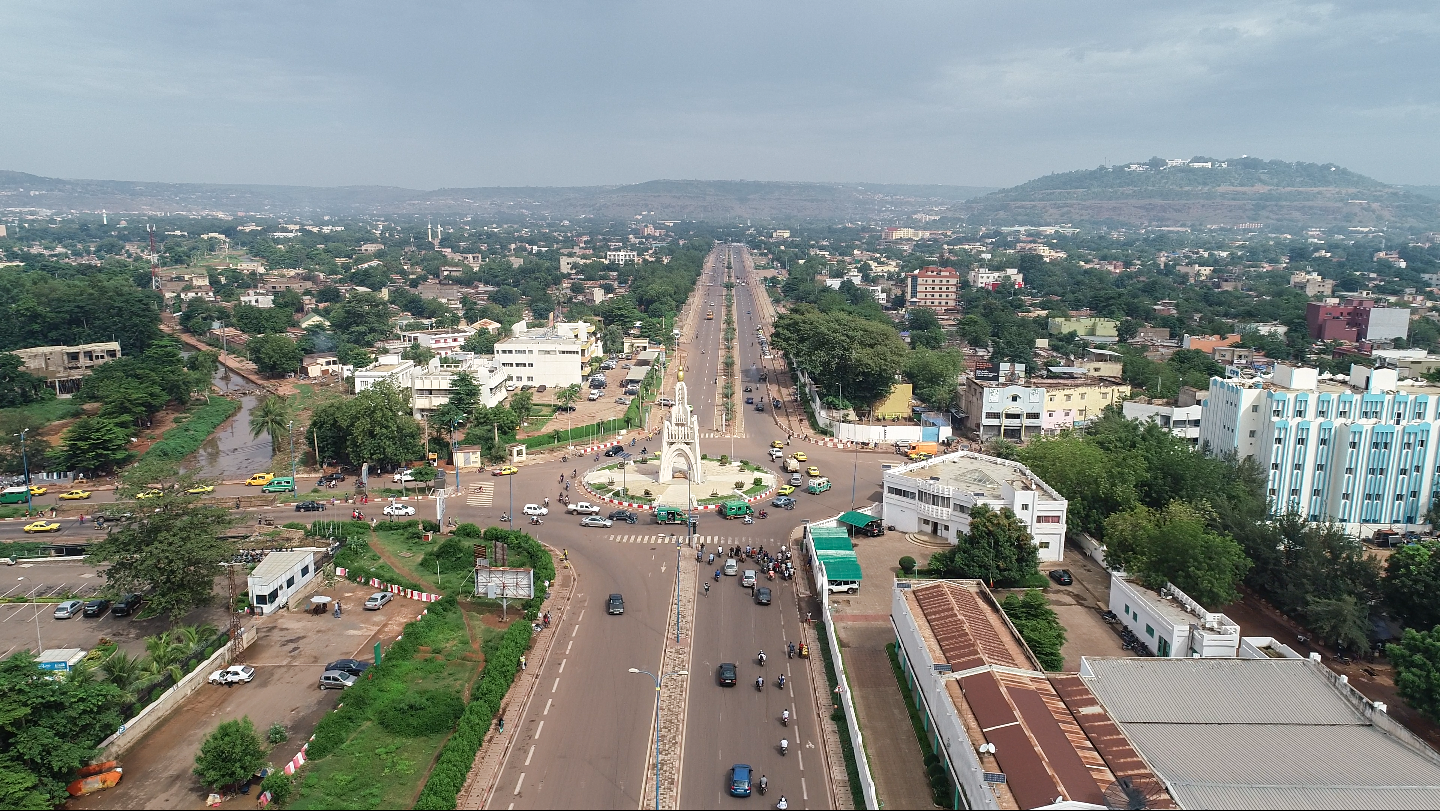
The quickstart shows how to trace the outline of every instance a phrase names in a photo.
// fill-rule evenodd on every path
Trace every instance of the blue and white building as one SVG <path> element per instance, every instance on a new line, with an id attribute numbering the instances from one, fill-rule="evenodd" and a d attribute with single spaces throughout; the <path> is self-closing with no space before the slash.
<path id="1" fill-rule="evenodd" d="M 1253 457 L 1268 473 L 1267 490 L 1273 514 L 1296 513 L 1312 521 L 1333 520 L 1351 534 L 1367 537 L 1378 529 L 1421 530 L 1440 481 L 1440 388 L 1415 379 L 1399 380 L 1397 370 L 1354 365 L 1350 375 L 1320 376 L 1316 370 L 1279 365 L 1270 381 L 1213 378 L 1201 418 L 1200 443 L 1210 453 Z"/>

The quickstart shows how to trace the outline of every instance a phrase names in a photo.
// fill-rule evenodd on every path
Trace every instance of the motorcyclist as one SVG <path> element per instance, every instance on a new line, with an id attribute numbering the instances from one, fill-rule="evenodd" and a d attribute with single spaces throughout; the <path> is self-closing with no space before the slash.
<path id="1" fill-rule="evenodd" d="M 704 591 L 706 596 L 708 597 L 708 593 L 710 589 L 710 585 L 707 581 L 704 585 Z"/>
<path id="2" fill-rule="evenodd" d="M 790 717 L 790 713 L 788 709 L 782 710 L 782 725 L 788 726 L 788 722 Z"/>
<path id="3" fill-rule="evenodd" d="M 784 811 L 788 808 L 788 804 L 783 794 L 778 802 L 776 808 Z"/>
<path id="4" fill-rule="evenodd" d="M 795 643 L 791 642 L 788 647 L 788 658 L 794 658 L 795 652 Z"/>
<path id="5" fill-rule="evenodd" d="M 783 673 L 778 676 L 778 687 L 783 689 L 785 681 L 785 677 Z"/>
<path id="6" fill-rule="evenodd" d="M 757 657 L 760 665 L 764 665 L 766 660 L 766 656 L 763 650 L 760 650 Z"/>
<path id="7" fill-rule="evenodd" d="M 782 755 L 786 754 L 788 751 L 788 739 L 782 738 L 780 742 L 780 748 Z"/>
<path id="8" fill-rule="evenodd" d="M 763 689 L 763 684 L 764 680 L 763 677 L 757 677 L 755 683 L 757 691 Z"/>
<path id="9" fill-rule="evenodd" d="M 758 783 L 759 789 L 762 795 L 767 791 L 768 787 L 768 779 L 763 773 Z"/>

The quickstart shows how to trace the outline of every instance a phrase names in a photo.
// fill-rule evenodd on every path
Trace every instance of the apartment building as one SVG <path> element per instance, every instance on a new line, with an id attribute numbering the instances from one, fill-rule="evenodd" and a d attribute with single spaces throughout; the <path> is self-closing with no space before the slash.
<path id="1" fill-rule="evenodd" d="M 410 376 L 411 399 L 413 416 L 422 420 L 450 400 L 454 378 L 461 373 L 468 373 L 475 381 L 480 391 L 480 402 L 489 407 L 496 407 L 506 398 L 509 375 L 495 357 L 479 355 L 467 352 L 454 352 L 445 356 L 432 358 L 425 366 L 416 368 Z"/>
<path id="2" fill-rule="evenodd" d="M 1334 520 L 1352 534 L 1367 537 L 1376 529 L 1420 530 L 1440 483 L 1440 388 L 1417 380 L 1398 380 L 1397 370 L 1354 365 L 1349 376 L 1319 376 L 1318 370 L 1279 365 L 1270 381 L 1213 378 L 1202 416 L 1200 442 L 1211 453 L 1253 457 L 1268 474 L 1267 488 L 1272 514 L 1292 512 L 1312 521 Z"/>
<path id="3" fill-rule="evenodd" d="M 1131 391 L 1131 386 L 1116 379 L 1083 377 L 1064 379 L 1048 379 L 1032 381 L 1043 393 L 1043 406 L 1041 425 L 1043 433 L 1052 434 L 1073 428 L 1082 427 L 1101 416 L 1105 408 L 1123 402 Z"/>
<path id="4" fill-rule="evenodd" d="M 121 346 L 116 340 L 72 346 L 51 346 L 16 349 L 12 352 L 21 359 L 25 372 L 45 379 L 57 393 L 68 393 L 77 390 L 82 379 L 98 366 L 122 356 Z"/>
<path id="5" fill-rule="evenodd" d="M 1291 274 L 1289 285 L 1293 288 L 1303 290 L 1306 296 L 1312 298 L 1319 296 L 1326 297 L 1333 295 L 1334 280 L 1326 279 L 1315 273 L 1300 272 Z"/>
<path id="6" fill-rule="evenodd" d="M 958 296 L 961 276 L 955 269 L 929 266 L 906 275 L 906 296 L 908 306 L 926 307 L 938 311 L 955 311 L 958 307 Z"/>
<path id="7" fill-rule="evenodd" d="M 1095 317 L 1083 317 L 1081 318 L 1050 318 L 1047 322 L 1047 332 L 1052 335 L 1061 335 L 1072 332 L 1083 338 L 1100 342 L 1118 342 L 1118 321 L 1114 319 Z"/>
<path id="8" fill-rule="evenodd" d="M 418 344 L 442 357 L 461 351 L 465 342 L 478 331 L 465 328 L 454 329 L 432 329 L 403 331 L 399 332 L 400 340 L 412 344 Z"/>
<path id="9" fill-rule="evenodd" d="M 1308 331 L 1311 338 L 1324 341 L 1336 340 L 1353 342 L 1393 340 L 1397 338 L 1407 338 L 1410 315 L 1410 308 L 1379 307 L 1374 299 L 1364 298 L 1350 298 L 1343 304 L 1324 302 L 1307 303 L 1306 318 Z"/>
<path id="10" fill-rule="evenodd" d="M 1125 400 L 1122 404 L 1122 415 L 1128 419 L 1139 421 L 1153 422 L 1174 435 L 1186 439 L 1193 445 L 1199 442 L 1201 421 L 1203 408 L 1199 403 L 1181 407 L 1174 401 L 1147 400 L 1143 399 Z"/>
<path id="11" fill-rule="evenodd" d="M 999 268 L 993 269 L 977 268 L 969 271 L 967 277 L 969 284 L 973 287 L 995 290 L 1007 284 L 1017 289 L 1024 288 L 1023 274 L 1014 268 Z"/>
<path id="12" fill-rule="evenodd" d="M 593 358 L 603 353 L 592 326 L 586 322 L 563 323 L 532 329 L 523 320 L 512 327 L 510 336 L 497 343 L 494 354 L 512 381 L 518 384 L 542 385 L 562 387 L 582 383 L 586 364 Z"/>

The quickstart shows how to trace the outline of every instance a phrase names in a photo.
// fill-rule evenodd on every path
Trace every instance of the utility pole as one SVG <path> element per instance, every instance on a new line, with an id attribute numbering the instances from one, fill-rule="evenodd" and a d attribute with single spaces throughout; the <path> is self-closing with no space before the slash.
<path id="1" fill-rule="evenodd" d="M 297 460 L 295 454 L 295 448 L 293 432 L 293 420 L 288 422 L 287 427 L 287 431 L 289 438 L 292 473 L 291 479 L 293 488 L 292 492 L 298 493 L 298 485 L 295 484 L 295 479 L 297 464 Z"/>
<path id="2" fill-rule="evenodd" d="M 29 429 L 22 429 L 19 435 L 22 446 L 22 462 L 24 473 L 24 480 L 26 488 L 27 517 L 33 512 L 33 502 L 30 488 L 31 483 L 28 467 L 28 455 L 26 448 L 25 435 Z M 37 635 L 38 633 L 38 624 L 37 626 Z"/>

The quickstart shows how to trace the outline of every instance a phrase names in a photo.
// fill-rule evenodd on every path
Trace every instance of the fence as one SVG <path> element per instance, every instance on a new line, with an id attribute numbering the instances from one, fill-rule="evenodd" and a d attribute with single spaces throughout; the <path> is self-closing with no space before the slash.
<path id="1" fill-rule="evenodd" d="M 818 559 L 813 544 L 806 540 L 805 551 L 810 560 L 810 569 L 815 579 L 813 586 L 821 602 L 821 611 L 825 641 L 834 664 L 840 691 L 840 698 L 851 740 L 864 799 L 868 809 L 879 809 L 874 780 L 869 765 L 863 737 L 858 721 L 847 673 L 834 627 L 830 604 L 830 596 L 822 562 Z"/>
<path id="2" fill-rule="evenodd" d="M 803 371 L 797 371 L 797 379 L 801 382 L 818 425 L 833 434 L 838 440 L 861 443 L 887 444 L 903 441 L 917 442 L 924 441 L 941 441 L 951 436 L 952 432 L 949 426 L 931 426 L 908 424 L 868 424 L 845 422 L 832 418 L 822 404 L 818 390 Z"/>

